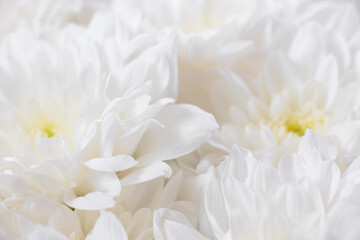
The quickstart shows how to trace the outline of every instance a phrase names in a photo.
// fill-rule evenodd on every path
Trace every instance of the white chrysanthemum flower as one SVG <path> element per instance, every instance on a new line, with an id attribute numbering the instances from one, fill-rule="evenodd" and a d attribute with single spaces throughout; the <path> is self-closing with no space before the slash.
<path id="1" fill-rule="evenodd" d="M 329 159 L 328 152 L 318 137 L 310 130 L 300 142 L 298 152 L 293 154 L 286 155 L 280 160 L 278 169 L 254 159 L 249 152 L 233 149 L 228 160 L 219 166 L 217 170 L 220 178 L 211 182 L 205 194 L 204 205 L 204 216 L 207 216 L 212 232 L 217 238 L 226 237 L 230 239 L 241 236 L 245 239 L 261 239 L 265 237 L 269 239 L 309 239 L 322 238 L 326 229 L 324 224 L 328 218 L 332 218 L 331 214 L 333 206 L 345 201 L 350 197 L 342 194 L 344 190 L 351 196 L 353 192 L 347 189 L 352 183 L 346 181 L 347 174 L 342 175 L 339 167 L 334 161 Z M 219 210 L 219 205 L 223 206 L 223 211 Z M 205 221 L 204 229 L 209 229 Z"/>
<path id="2" fill-rule="evenodd" d="M 112 36 L 95 37 L 94 32 L 102 19 L 97 17 L 88 30 L 73 26 L 55 35 L 44 33 L 46 41 L 25 31 L 13 34 L 3 39 L 0 61 L 1 108 L 5 114 L 1 116 L 0 137 L 1 175 L 10 182 L 1 191 L 1 200 L 19 199 L 28 195 L 41 194 L 77 209 L 95 210 L 114 207 L 114 197 L 119 196 L 122 186 L 141 183 L 158 177 L 171 175 L 171 168 L 162 161 L 179 157 L 194 150 L 207 139 L 210 133 L 217 125 L 213 117 L 197 107 L 183 104 L 177 105 L 171 97 L 176 97 L 176 56 L 172 46 L 173 38 L 170 32 L 161 41 L 146 34 L 134 37 L 122 28 L 115 31 L 124 31 L 124 34 L 117 33 Z M 17 177 L 24 183 L 24 191 L 14 192 L 10 183 Z M 78 36 L 74 37 L 73 31 L 78 31 Z"/>
<path id="3" fill-rule="evenodd" d="M 188 235 L 206 239 L 205 236 L 211 239 L 329 239 L 337 239 L 337 231 L 341 231 L 352 239 L 359 237 L 355 224 L 345 224 L 351 221 L 353 214 L 352 209 L 356 212 L 355 204 L 358 200 L 359 178 L 359 163 L 358 159 L 351 164 L 346 171 L 342 173 L 337 163 L 329 158 L 328 150 L 318 136 L 312 130 L 308 130 L 300 142 L 298 152 L 284 155 L 280 161 L 278 168 L 257 159 L 248 151 L 235 146 L 228 157 L 218 165 L 212 166 L 207 174 L 202 176 L 205 189 L 200 208 L 199 228 L 183 220 L 184 218 L 180 213 L 160 212 L 158 217 L 164 222 L 157 224 L 156 232 L 160 237 L 173 236 L 180 232 Z M 339 224 L 338 216 L 346 223 Z M 344 232 L 348 230 L 348 236 Z"/>
<path id="4" fill-rule="evenodd" d="M 254 150 L 271 149 L 275 153 L 274 147 L 279 145 L 290 151 L 294 148 L 298 138 L 304 135 L 306 129 L 312 129 L 322 136 L 328 136 L 338 140 L 339 149 L 340 153 L 355 155 L 359 153 L 357 148 L 350 141 L 359 137 L 357 124 L 357 120 L 359 99 L 356 93 L 359 88 L 359 83 L 355 79 L 351 82 L 347 82 L 339 72 L 339 64 L 337 59 L 333 54 L 306 56 L 318 60 L 311 65 L 307 63 L 310 59 L 302 59 L 298 61 L 293 59 L 306 51 L 299 50 L 305 41 L 296 39 L 290 49 L 290 56 L 282 53 L 268 54 L 265 69 L 259 76 L 256 82 L 247 81 L 232 73 L 226 74 L 228 79 L 226 83 L 222 81 L 215 82 L 212 87 L 212 98 L 215 115 L 222 126 L 222 130 L 214 139 L 213 144 L 228 151 L 233 143 L 241 145 Z M 299 32 L 297 38 L 301 39 L 306 38 L 305 34 L 311 34 L 316 30 L 310 27 Z M 315 69 L 308 72 L 298 66 L 302 64 L 312 68 L 316 65 Z M 309 47 L 303 45 L 303 49 Z"/>
<path id="5" fill-rule="evenodd" d="M 358 104 L 357 90 L 359 86 L 356 80 L 359 75 L 357 55 L 359 32 L 356 27 L 359 23 L 359 14 L 350 3 L 343 4 L 328 1 L 324 2 L 299 4 L 294 7 L 282 7 L 261 11 L 257 14 L 256 9 L 248 15 L 239 16 L 209 36 L 189 35 L 186 47 L 179 50 L 180 59 L 179 82 L 180 86 L 179 101 L 197 104 L 213 114 L 222 127 L 210 143 L 228 152 L 235 143 L 253 150 L 268 150 L 255 153 L 263 155 L 275 164 L 285 151 L 295 151 L 298 140 L 309 127 L 322 136 L 329 136 L 328 142 L 339 145 L 337 151 L 342 154 L 355 155 L 359 152 L 351 140 L 359 137 L 356 120 Z M 352 124 L 341 124 L 345 122 Z"/>
<path id="6" fill-rule="evenodd" d="M 28 191 L 34 193 L 38 192 L 60 201 L 64 194 L 74 189 L 80 196 L 93 193 L 90 197 L 98 197 L 104 200 L 94 207 L 111 205 L 112 197 L 118 195 L 120 191 L 120 183 L 115 173 L 100 172 L 87 169 L 81 162 L 81 147 L 78 139 L 82 132 L 79 122 L 89 120 L 84 114 L 97 114 L 100 100 L 96 100 L 96 85 L 101 79 L 95 71 L 93 77 L 85 77 L 88 68 L 76 62 L 79 54 L 70 46 L 58 49 L 50 44 L 39 41 L 30 33 L 23 32 L 4 39 L 1 63 L 1 108 L 4 109 L 5 114 L 1 116 L 1 150 L 2 174 L 17 176 L 18 175 L 29 184 Z M 16 51 L 26 46 L 21 53 L 27 53 L 26 57 Z M 81 181 L 86 181 L 87 185 L 80 185 Z M 89 92 L 84 91 L 82 86 L 86 86 Z M 87 180 L 93 178 L 93 183 Z M 96 66 L 92 70 L 96 71 Z"/>

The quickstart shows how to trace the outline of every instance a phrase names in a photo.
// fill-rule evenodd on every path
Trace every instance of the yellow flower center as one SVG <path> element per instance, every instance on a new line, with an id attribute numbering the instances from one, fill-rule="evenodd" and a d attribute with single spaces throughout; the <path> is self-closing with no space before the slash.
<path id="1" fill-rule="evenodd" d="M 24 136 L 26 140 L 30 145 L 35 145 L 36 139 L 43 138 L 55 138 L 59 137 L 63 133 L 67 135 L 66 126 L 59 118 L 55 113 L 50 114 L 48 113 L 39 113 L 39 115 L 32 116 L 31 118 L 23 122 L 22 129 Z"/>
<path id="2" fill-rule="evenodd" d="M 40 136 L 43 137 L 47 138 L 51 138 L 56 136 L 55 130 L 55 126 L 50 122 L 44 122 L 40 128 L 39 130 L 40 132 Z"/>
<path id="3" fill-rule="evenodd" d="M 306 118 L 301 118 L 303 117 L 295 115 L 291 115 L 285 120 L 284 125 L 287 131 L 287 132 L 291 132 L 298 135 L 298 136 L 302 136 L 305 134 L 305 130 L 309 128 L 312 129 L 314 129 L 315 125 L 322 124 L 323 124 L 323 118 L 316 118 L 314 119 L 310 117 Z"/>
<path id="4" fill-rule="evenodd" d="M 291 113 L 280 118 L 275 121 L 270 123 L 269 125 L 279 142 L 280 142 L 290 135 L 297 137 L 302 137 L 305 133 L 306 129 L 312 129 L 320 134 L 322 133 L 318 127 L 325 124 L 326 118 L 325 114 L 323 112 L 313 111 L 314 112 L 301 113 L 295 112 L 297 113 Z"/>
<path id="5" fill-rule="evenodd" d="M 59 130 L 60 126 L 58 122 L 49 120 L 50 119 L 46 118 L 41 119 L 41 118 L 34 122 L 28 126 L 25 130 L 27 136 L 31 144 L 34 144 L 36 139 L 39 138 L 51 138 L 58 137 Z"/>

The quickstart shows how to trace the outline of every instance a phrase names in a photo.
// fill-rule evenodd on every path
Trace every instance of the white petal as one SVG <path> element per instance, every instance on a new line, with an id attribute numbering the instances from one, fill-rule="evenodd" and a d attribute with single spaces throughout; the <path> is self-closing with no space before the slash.
<path id="1" fill-rule="evenodd" d="M 184 104 L 176 105 L 171 104 L 164 107 L 160 113 L 155 118 L 165 126 L 162 128 L 149 129 L 144 135 L 139 144 L 141 146 L 135 153 L 135 158 L 140 162 L 144 161 L 148 162 L 156 160 L 167 160 L 179 157 L 194 150 L 208 138 L 211 131 L 218 127 L 218 126 L 213 116 L 194 106 Z"/>
<path id="2" fill-rule="evenodd" d="M 301 160 L 296 158 L 296 156 L 288 154 L 286 154 L 280 159 L 278 167 L 279 175 L 281 179 L 282 183 L 289 183 L 293 181 L 297 181 L 302 177 L 305 175 L 305 167 L 302 161 Z"/>
<path id="3" fill-rule="evenodd" d="M 109 212 L 103 211 L 102 210 L 100 217 L 98 218 L 92 231 L 86 238 L 86 240 L 98 240 L 102 239 L 111 240 L 127 240 L 128 238 L 125 230 L 123 226 L 119 220 L 117 219 L 115 215 Z"/>
<path id="4" fill-rule="evenodd" d="M 108 208 L 113 207 L 114 203 L 114 197 L 119 195 L 121 190 L 120 182 L 116 174 L 112 172 L 101 172 L 92 170 L 88 170 L 88 172 L 82 176 L 74 190 L 74 192 L 67 192 L 64 197 L 64 201 L 70 206 L 80 209 L 89 210 L 96 210 Z"/>
<path id="5" fill-rule="evenodd" d="M 229 208 L 230 209 L 239 209 L 244 216 L 250 218 L 255 217 L 258 212 L 261 212 L 257 208 L 259 207 L 255 192 L 248 186 L 242 183 L 231 177 L 223 178 L 222 185 L 223 183 L 223 189 L 225 201 Z"/>
<path id="6" fill-rule="evenodd" d="M 159 209 L 154 212 L 154 235 L 157 240 L 178 239 L 193 239 L 206 240 L 207 238 L 201 235 L 190 223 L 186 218 L 186 217 L 179 212 L 173 210 L 162 208 L 164 209 Z"/>
<path id="7" fill-rule="evenodd" d="M 126 228 L 130 239 L 136 239 L 136 235 L 137 236 L 143 232 L 144 230 L 152 227 L 153 218 L 152 214 L 152 210 L 148 208 L 142 208 L 135 212 L 135 213 L 132 218 L 130 223 Z"/>
<path id="8" fill-rule="evenodd" d="M 287 239 L 287 236 L 290 236 L 292 228 L 291 227 L 291 222 L 290 222 L 285 214 L 276 210 L 269 213 L 265 220 L 264 227 L 264 231 L 265 235 L 272 239 Z"/>
<path id="9" fill-rule="evenodd" d="M 114 118 L 116 118 L 113 114 L 109 114 L 104 118 L 102 123 L 101 126 L 101 137 L 100 156 L 103 157 L 109 157 L 113 154 L 116 136 L 116 126 Z"/>
<path id="10" fill-rule="evenodd" d="M 360 151 L 358 144 L 360 140 L 360 121 L 352 121 L 354 122 L 349 122 L 341 123 L 336 125 L 330 130 L 329 135 L 333 135 L 337 137 L 338 138 L 341 149 L 344 153 L 352 155 L 359 155 Z"/>
<path id="11" fill-rule="evenodd" d="M 124 154 L 133 155 L 136 149 L 140 146 L 139 143 L 141 140 L 144 134 L 148 129 L 153 128 L 159 128 L 163 126 L 162 124 L 157 121 L 153 119 L 149 119 L 131 129 L 127 131 L 124 135 L 117 139 L 115 150 L 115 154 Z"/>
<path id="12" fill-rule="evenodd" d="M 252 188 L 255 189 L 265 195 L 266 195 L 268 191 L 270 191 L 272 187 L 276 186 L 280 182 L 277 169 L 275 169 L 272 165 L 265 163 L 258 161 L 260 162 L 257 162 L 249 180 L 249 183 Z"/>
<path id="13" fill-rule="evenodd" d="M 322 92 L 324 92 L 328 95 L 326 97 L 327 99 L 325 107 L 324 105 L 325 110 L 332 102 L 338 90 L 338 84 L 339 79 L 338 66 L 335 57 L 330 55 L 326 57 L 323 61 L 321 61 L 319 68 L 316 74 L 315 79 L 322 83 L 323 89 L 322 87 Z"/>
<path id="14" fill-rule="evenodd" d="M 165 225 L 166 231 L 168 238 L 166 239 L 172 239 L 176 240 L 189 239 L 207 240 L 209 239 L 205 237 L 200 233 L 194 229 L 188 228 L 189 227 L 184 227 L 183 225 L 176 222 L 170 221 L 165 221 Z"/>
<path id="15" fill-rule="evenodd" d="M 227 176 L 231 176 L 236 178 L 241 182 L 245 182 L 245 181 L 247 177 L 248 176 L 246 163 L 245 158 L 237 146 L 233 146 L 233 147 L 229 155 L 229 157 L 227 161 L 225 161 L 226 166 L 226 170 L 225 172 Z"/>
<path id="16" fill-rule="evenodd" d="M 237 239 L 241 240 L 252 239 L 256 239 L 256 232 L 251 223 L 250 219 L 240 211 L 238 210 L 234 210 L 230 215 L 230 229 L 231 239 Z"/>
<path id="17" fill-rule="evenodd" d="M 92 211 L 75 209 L 75 211 L 74 211 L 78 216 L 80 220 L 82 229 L 84 234 L 86 235 L 92 230 L 95 225 L 96 221 L 100 215 L 100 212 L 98 211 Z"/>
<path id="18" fill-rule="evenodd" d="M 68 236 L 72 235 L 70 234 L 75 234 L 79 237 L 84 237 L 83 234 L 78 216 L 70 209 L 69 208 L 62 205 L 62 206 L 57 208 L 53 210 L 53 212 L 48 221 L 48 226 L 52 227 L 57 230 L 60 231 Z"/>
<path id="19" fill-rule="evenodd" d="M 114 197 L 100 192 L 93 192 L 89 193 L 84 196 L 77 197 L 76 195 L 72 194 L 65 194 L 64 198 L 64 202 L 70 206 L 77 209 L 84 210 L 98 210 L 110 208 L 114 206 L 115 204 Z"/>
<path id="20" fill-rule="evenodd" d="M 279 94 L 285 87 L 297 86 L 299 80 L 297 74 L 295 73 L 290 61 L 286 59 L 284 55 L 280 53 L 277 53 L 269 60 L 266 69 L 265 75 L 267 87 L 270 94 L 273 95 Z"/>
<path id="21" fill-rule="evenodd" d="M 124 186 L 126 185 L 135 184 L 147 181 L 161 176 L 170 177 L 172 172 L 171 168 L 165 163 L 163 162 L 158 162 L 150 165 L 149 166 L 137 169 L 133 168 L 135 169 L 130 174 L 123 176 L 120 172 L 119 176 L 121 180 L 121 184 Z"/>
<path id="22" fill-rule="evenodd" d="M 32 232 L 27 238 L 27 240 L 50 240 L 48 239 L 55 240 L 69 240 L 65 235 L 59 232 L 54 229 L 46 227 L 41 225 L 37 225 Z"/>
<path id="23" fill-rule="evenodd" d="M 76 190 L 79 195 L 87 193 L 94 191 L 97 191 L 107 193 L 114 196 L 118 196 L 119 195 L 121 190 L 121 186 L 118 178 L 116 174 L 115 173 L 96 171 L 92 170 L 88 170 L 87 173 L 83 174 L 82 178 L 78 181 L 78 185 L 76 186 Z"/>
<path id="24" fill-rule="evenodd" d="M 98 158 L 92 159 L 84 163 L 86 166 L 90 168 L 95 170 L 111 172 L 122 171 L 131 168 L 137 164 L 137 161 L 132 158 L 131 156 L 127 155 L 116 155 L 118 156 L 114 156 L 105 158 Z"/>
<path id="25" fill-rule="evenodd" d="M 180 185 L 182 183 L 183 177 L 182 171 L 179 171 L 176 175 L 172 176 L 158 196 L 155 197 L 157 198 L 153 200 L 154 206 L 152 206 L 153 209 L 157 209 L 161 207 L 168 208 L 169 208 L 173 205 L 176 198 L 177 197 Z"/>
<path id="26" fill-rule="evenodd" d="M 220 189 L 220 182 L 213 180 L 210 184 L 208 188 L 205 193 L 204 206 L 208 220 L 209 219 L 213 233 L 217 237 L 215 238 L 221 239 L 224 235 L 229 227 L 228 217 L 227 214 L 223 197 L 222 189 Z"/>
<path id="27" fill-rule="evenodd" d="M 302 137 L 300 141 L 298 146 L 298 150 L 299 152 L 311 150 L 315 149 L 318 150 L 321 155 L 321 158 L 325 160 L 325 159 L 329 159 L 328 154 L 325 147 L 320 138 L 313 130 L 309 129 L 307 129 L 305 133 L 304 137 Z"/>

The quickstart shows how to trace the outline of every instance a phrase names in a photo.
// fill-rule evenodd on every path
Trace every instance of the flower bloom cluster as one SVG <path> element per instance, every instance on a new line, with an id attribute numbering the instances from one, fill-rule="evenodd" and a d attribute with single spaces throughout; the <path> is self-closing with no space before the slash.
<path id="1" fill-rule="evenodd" d="M 360 240 L 360 3 L 356 0 L 192 0 L 0 0 L 0 240 L 182 240 L 186 239 L 213 240 Z"/>

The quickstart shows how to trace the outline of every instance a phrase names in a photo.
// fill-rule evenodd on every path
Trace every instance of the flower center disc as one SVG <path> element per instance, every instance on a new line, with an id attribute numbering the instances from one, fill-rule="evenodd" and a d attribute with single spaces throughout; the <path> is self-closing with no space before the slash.
<path id="1" fill-rule="evenodd" d="M 307 113 L 308 114 L 292 113 L 287 115 L 274 121 L 269 124 L 270 127 L 274 133 L 278 141 L 280 142 L 285 139 L 288 135 L 292 135 L 296 137 L 300 137 L 305 135 L 306 129 L 311 129 L 316 130 L 319 125 L 324 125 L 325 121 L 325 115 L 321 112 L 313 111 L 315 112 Z"/>
<path id="2" fill-rule="evenodd" d="M 40 136 L 43 137 L 47 138 L 51 138 L 56 136 L 55 131 L 55 127 L 52 123 L 48 122 L 46 122 L 41 126 L 40 131 Z"/>

